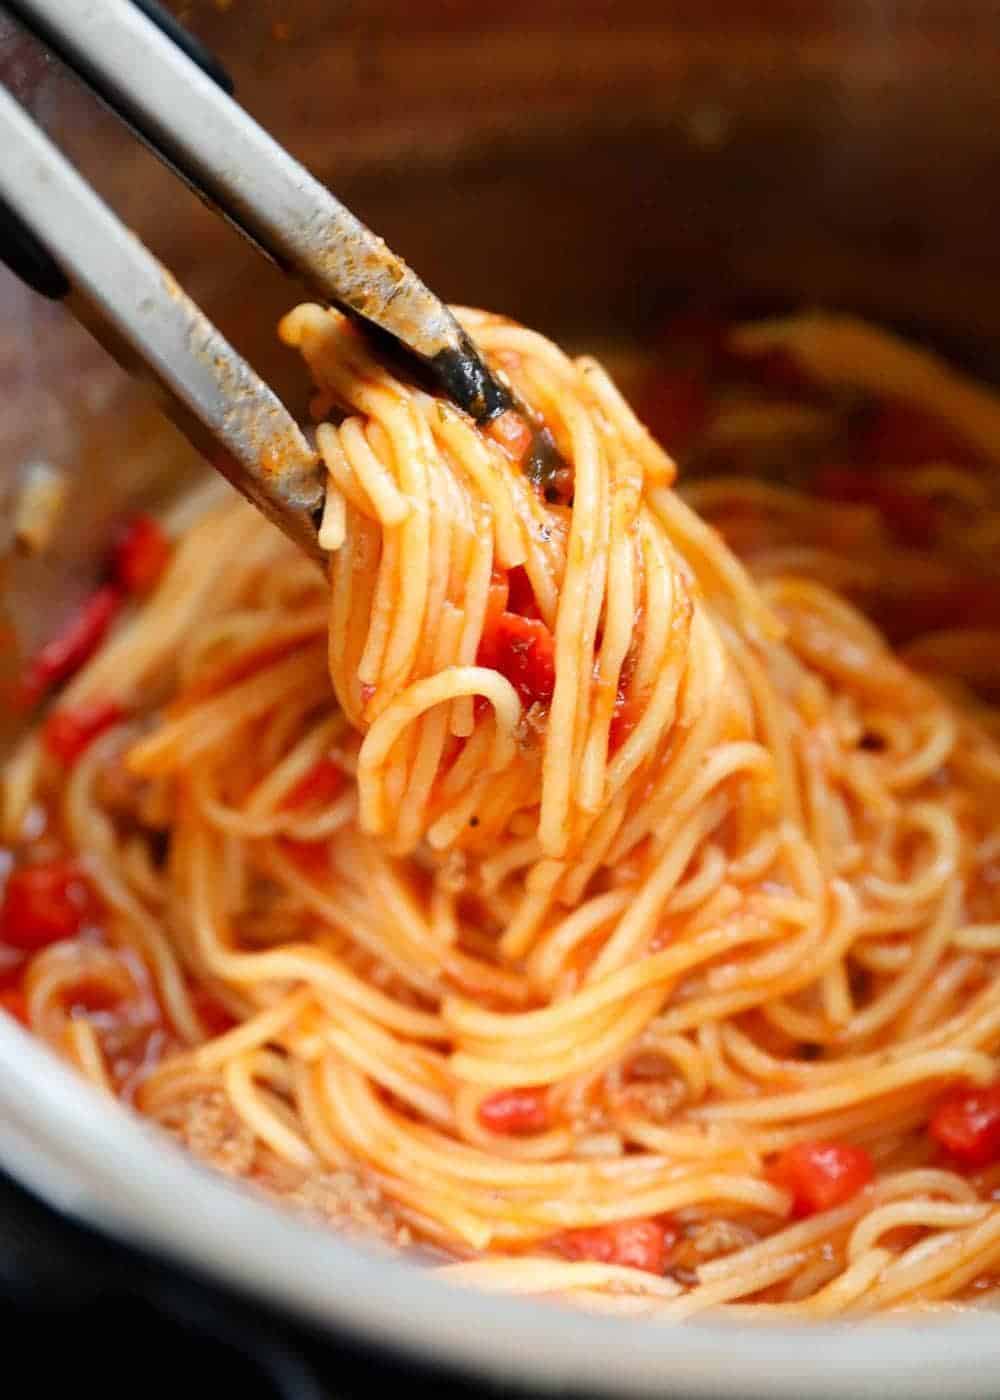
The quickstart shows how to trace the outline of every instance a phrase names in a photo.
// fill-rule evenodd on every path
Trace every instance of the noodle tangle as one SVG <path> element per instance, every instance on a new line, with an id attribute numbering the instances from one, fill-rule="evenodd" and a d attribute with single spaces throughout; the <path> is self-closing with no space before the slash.
<path id="1" fill-rule="evenodd" d="M 94 927 L 33 955 L 24 974 L 30 1024 L 101 1086 L 120 1092 L 220 1167 L 352 1227 L 445 1253 L 444 1275 L 497 1289 L 564 1296 L 606 1311 L 683 1317 L 707 1308 L 818 1318 L 989 1293 L 1000 1258 L 996 1171 L 965 1175 L 937 1156 L 925 1124 L 945 1088 L 992 1084 L 1000 1033 L 997 726 L 984 709 L 917 674 L 816 568 L 747 570 L 710 521 L 755 489 L 749 482 L 695 484 L 699 515 L 674 489 L 675 467 L 594 359 L 572 359 L 537 333 L 478 311 L 458 313 L 489 359 L 551 432 L 573 479 L 538 485 L 521 470 L 515 433 L 480 429 L 454 407 L 392 376 L 341 315 L 307 304 L 286 316 L 280 334 L 303 355 L 316 388 L 317 443 L 328 477 L 320 539 L 330 554 L 327 580 L 242 502 L 208 506 L 182 531 L 156 592 L 121 624 L 60 698 L 65 707 L 113 698 L 124 713 L 64 774 L 34 732 L 6 767 L 6 833 L 17 846 L 41 804 L 52 840 L 78 857 L 103 911 Z M 873 1176 L 847 1199 L 803 1216 L 773 1162 L 798 1144 L 840 1142 L 869 1156 Z M 659 1270 L 582 1243 L 634 1221 L 656 1222 L 667 1263 Z M 497 616 L 514 639 L 497 663 Z M 761 486 L 796 520 L 793 495 Z"/>

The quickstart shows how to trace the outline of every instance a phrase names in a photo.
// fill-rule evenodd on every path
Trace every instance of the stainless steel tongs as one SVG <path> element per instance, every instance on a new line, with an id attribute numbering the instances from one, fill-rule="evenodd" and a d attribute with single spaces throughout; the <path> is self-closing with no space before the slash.
<path id="1" fill-rule="evenodd" d="M 439 388 L 481 422 L 515 406 L 508 387 L 496 379 L 448 309 L 391 250 L 269 136 L 232 98 L 224 73 L 150 0 L 4 0 L 3 7 L 72 69 L 160 158 L 281 268 L 299 279 L 312 297 L 341 308 L 388 336 L 428 370 Z M 115 216 L 8 92 L 0 88 L 0 242 L 4 259 L 37 289 L 64 301 L 128 370 L 145 374 L 163 393 L 165 409 L 199 450 L 301 547 L 318 556 L 317 528 L 324 489 L 316 455 L 288 410 L 180 288 L 169 272 Z M 541 476 L 555 454 L 548 434 L 538 433 L 534 453 Z"/>

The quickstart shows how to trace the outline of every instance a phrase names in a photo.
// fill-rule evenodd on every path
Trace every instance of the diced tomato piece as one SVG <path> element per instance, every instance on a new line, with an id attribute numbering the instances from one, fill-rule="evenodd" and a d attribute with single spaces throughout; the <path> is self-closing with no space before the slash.
<path id="1" fill-rule="evenodd" d="M 235 1019 L 208 990 L 200 986 L 195 986 L 191 991 L 191 1000 L 199 1018 L 211 1036 L 221 1035 L 234 1027 L 237 1023 Z"/>
<path id="2" fill-rule="evenodd" d="M 874 1169 L 870 1155 L 862 1148 L 850 1144 L 831 1142 L 799 1143 L 787 1149 L 778 1157 L 769 1174 L 774 1183 L 792 1192 L 794 1213 L 799 1216 L 806 1216 L 831 1209 L 848 1201 L 873 1179 Z"/>
<path id="3" fill-rule="evenodd" d="M 81 668 L 97 649 L 120 608 L 122 595 L 116 586 L 106 585 L 98 589 L 85 600 L 71 617 L 61 633 L 46 644 L 29 664 L 20 684 L 20 697 L 25 704 L 35 704 L 50 689 L 66 680 Z"/>
<path id="4" fill-rule="evenodd" d="M 552 1248 L 568 1259 L 592 1261 L 634 1268 L 660 1275 L 665 1272 L 669 1253 L 679 1234 L 673 1225 L 661 1219 L 633 1219 L 602 1226 L 569 1231 L 554 1237 L 549 1243 Z"/>
<path id="5" fill-rule="evenodd" d="M 861 470 L 855 468 L 829 467 L 818 471 L 813 482 L 816 493 L 833 500 L 871 505 L 879 511 L 887 524 L 904 543 L 916 546 L 930 544 L 937 530 L 938 514 L 933 501 L 907 488 L 905 484 L 884 478 L 876 468 Z"/>
<path id="6" fill-rule="evenodd" d="M 509 574 L 495 567 L 492 576 L 488 591 L 481 643 L 477 658 L 479 664 L 489 664 L 483 658 L 489 654 L 489 644 L 486 639 L 493 637 L 507 606 L 509 594 Z M 477 721 L 490 711 L 490 705 L 484 696 L 476 696 L 474 703 L 474 713 Z"/>
<path id="7" fill-rule="evenodd" d="M 48 715 L 42 730 L 43 741 L 48 751 L 67 767 L 71 767 L 97 737 L 118 722 L 124 716 L 124 710 L 116 701 L 91 701 L 74 708 L 57 708 Z"/>
<path id="8" fill-rule="evenodd" d="M 711 413 L 711 403 L 703 371 L 698 367 L 683 367 L 657 369 L 639 395 L 639 415 L 652 434 L 672 453 L 682 453 L 707 426 Z"/>
<path id="9" fill-rule="evenodd" d="M 478 1109 L 478 1117 L 482 1126 L 495 1133 L 514 1136 L 528 1135 L 544 1131 L 549 1127 L 549 1112 L 546 1090 L 539 1088 L 517 1088 L 498 1091 L 483 1098 Z"/>
<path id="10" fill-rule="evenodd" d="M 523 566 L 516 566 L 508 572 L 508 600 L 505 605 L 505 610 L 523 617 L 540 618 L 540 613 L 532 586 L 526 570 Z"/>
<path id="11" fill-rule="evenodd" d="M 93 909 L 92 891 L 85 877 L 72 860 L 60 860 L 47 864 L 22 867 L 13 871 L 7 881 L 0 913 L 0 942 L 23 951 L 34 951 L 76 934 Z"/>
<path id="12" fill-rule="evenodd" d="M 290 809 L 308 806 L 316 806 L 330 801 L 340 793 L 345 783 L 345 776 L 342 769 L 329 757 L 324 757 L 316 762 L 291 789 L 281 804 L 283 809 Z"/>
<path id="13" fill-rule="evenodd" d="M 25 1026 L 29 1025 L 29 1018 L 27 1000 L 24 991 L 19 987 L 11 987 L 0 991 L 0 1008 Z"/>
<path id="14" fill-rule="evenodd" d="M 484 632 L 478 655 L 479 664 L 497 670 L 507 678 L 516 689 L 524 705 L 529 706 L 537 702 L 546 705 L 551 701 L 555 684 L 554 638 L 543 621 L 504 611 L 489 634 Z"/>
<path id="15" fill-rule="evenodd" d="M 112 559 L 113 573 L 118 583 L 129 593 L 140 594 L 150 591 L 158 581 L 169 560 L 171 552 L 170 541 L 157 520 L 149 514 L 141 513 L 133 517 L 126 526 L 115 546 Z"/>
<path id="16" fill-rule="evenodd" d="M 531 444 L 534 433 L 532 428 L 521 413 L 511 408 L 491 420 L 486 429 L 489 436 L 500 445 L 515 462 L 521 461 Z"/>
<path id="17" fill-rule="evenodd" d="M 1000 1082 L 984 1088 L 959 1086 L 946 1093 L 938 1103 L 930 1119 L 929 1130 L 935 1141 L 963 1165 L 981 1167 L 1000 1161 Z"/>

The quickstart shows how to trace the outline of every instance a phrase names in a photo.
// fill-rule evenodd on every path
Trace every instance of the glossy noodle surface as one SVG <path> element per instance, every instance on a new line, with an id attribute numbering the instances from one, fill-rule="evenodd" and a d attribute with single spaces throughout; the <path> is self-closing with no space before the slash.
<path id="1" fill-rule="evenodd" d="M 480 345 L 554 437 L 568 468 L 540 481 L 522 469 L 531 429 L 511 413 L 481 431 L 453 407 L 391 376 L 339 314 L 303 305 L 281 323 L 314 379 L 318 445 L 329 475 L 322 527 L 328 579 L 242 502 L 188 503 L 172 521 L 134 520 L 114 544 L 106 581 L 26 668 L 22 700 L 49 705 L 4 771 L 6 883 L 0 914 L 2 1004 L 107 1091 L 120 1094 L 217 1167 L 363 1237 L 418 1248 L 457 1282 L 562 1298 L 605 1311 L 683 1317 L 706 1309 L 807 1318 L 992 1301 L 1000 1268 L 1000 980 L 1000 645 L 999 530 L 1000 400 L 926 352 L 847 317 L 818 314 L 741 326 L 693 315 L 672 323 L 652 360 L 628 371 L 630 393 L 683 471 L 642 425 L 602 367 L 498 316 L 460 313 Z"/>

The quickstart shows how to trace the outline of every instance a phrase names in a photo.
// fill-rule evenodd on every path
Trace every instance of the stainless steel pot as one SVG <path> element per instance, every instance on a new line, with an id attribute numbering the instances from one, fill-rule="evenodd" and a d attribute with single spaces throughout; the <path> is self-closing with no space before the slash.
<path id="1" fill-rule="evenodd" d="M 1000 364 L 1000 183 L 994 133 L 999 108 L 1000 8 L 990 0 L 662 0 L 506 0 L 502 7 L 424 0 L 189 0 L 180 13 L 233 69 L 243 101 L 450 299 L 494 306 L 573 339 L 642 334 L 674 300 L 837 303 L 927 331 L 990 371 Z M 453 1290 L 404 1263 L 375 1257 L 264 1205 L 179 1155 L 146 1126 L 101 1100 L 5 1019 L 0 1026 L 0 1165 L 59 1210 L 328 1329 L 502 1382 L 621 1395 L 925 1396 L 993 1394 L 1000 1332 L 991 1318 L 801 1330 L 627 1324 Z M 63 315 L 0 276 L 0 518 L 6 518 L 23 466 L 41 457 L 73 473 L 73 500 L 53 554 L 4 569 L 2 598 L 24 647 L 51 630 L 91 577 L 108 527 L 128 506 L 183 490 L 199 468 L 139 395 Z M 271 327 L 294 293 L 254 259 L 9 26 L 0 30 L 0 76 L 13 85 L 254 363 L 295 399 L 294 365 L 274 343 Z"/>

